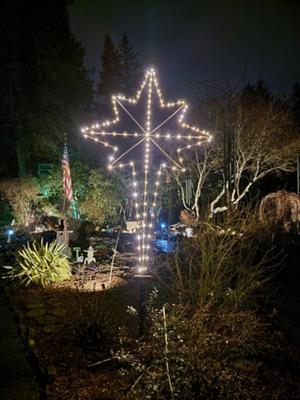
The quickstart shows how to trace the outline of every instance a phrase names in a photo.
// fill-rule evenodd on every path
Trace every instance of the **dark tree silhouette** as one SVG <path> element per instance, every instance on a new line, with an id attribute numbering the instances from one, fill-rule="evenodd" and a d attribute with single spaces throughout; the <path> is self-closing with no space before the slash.
<path id="1" fill-rule="evenodd" d="M 122 92 L 130 95 L 134 93 L 137 89 L 138 84 L 140 75 L 140 63 L 138 60 L 137 54 L 134 50 L 133 46 L 129 40 L 128 41 L 128 36 L 124 33 L 118 47 L 120 59 L 120 85 Z"/>
<path id="2" fill-rule="evenodd" d="M 101 56 L 101 64 L 100 79 L 97 92 L 100 100 L 100 103 L 105 106 L 109 106 L 111 101 L 111 95 L 121 92 L 127 95 L 131 95 L 136 91 L 140 76 L 140 64 L 137 58 L 137 54 L 134 49 L 126 34 L 124 34 L 117 47 L 113 42 L 110 36 L 106 35 Z"/>
<path id="3" fill-rule="evenodd" d="M 7 175 L 22 175 L 34 172 L 38 162 L 50 162 L 61 156 L 60 149 L 64 136 L 64 132 L 68 132 L 70 142 L 75 135 L 79 122 L 90 109 L 93 99 L 92 87 L 83 64 L 84 51 L 80 43 L 76 41 L 70 30 L 67 8 L 69 0 L 48 0 L 38 3 L 33 0 L 23 1 L 12 0 L 3 4 L 1 12 L 1 24 L 3 31 L 1 35 L 1 47 L 5 51 L 1 53 L 0 109 L 1 127 L 2 125 L 1 139 L 0 170 Z"/>
<path id="4" fill-rule="evenodd" d="M 272 94 L 269 88 L 266 84 L 262 79 L 259 79 L 256 83 L 255 85 L 248 83 L 244 88 L 242 91 L 242 100 L 246 102 L 249 102 L 253 103 L 257 102 L 261 103 L 270 102 L 272 99 Z"/>
<path id="5" fill-rule="evenodd" d="M 108 105 L 110 102 L 111 94 L 119 92 L 120 86 L 120 59 L 118 51 L 110 37 L 111 36 L 106 35 L 103 46 L 101 57 L 101 62 L 100 81 L 98 85 L 97 92 L 101 103 Z"/>

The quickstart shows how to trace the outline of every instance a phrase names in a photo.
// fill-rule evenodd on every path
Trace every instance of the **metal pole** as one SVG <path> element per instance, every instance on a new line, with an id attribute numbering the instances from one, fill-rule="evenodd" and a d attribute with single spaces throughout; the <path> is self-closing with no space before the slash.
<path id="1" fill-rule="evenodd" d="M 138 279 L 139 285 L 139 333 L 138 331 L 139 337 L 142 337 L 144 335 L 145 329 L 146 310 L 145 301 L 145 282 L 144 278 L 140 278 Z"/>
<path id="2" fill-rule="evenodd" d="M 138 289 L 138 314 L 139 324 L 138 331 L 139 337 L 143 337 L 145 330 L 146 310 L 146 306 L 147 280 L 149 283 L 149 278 L 151 278 L 151 274 L 136 274 L 135 277 L 137 281 Z"/>

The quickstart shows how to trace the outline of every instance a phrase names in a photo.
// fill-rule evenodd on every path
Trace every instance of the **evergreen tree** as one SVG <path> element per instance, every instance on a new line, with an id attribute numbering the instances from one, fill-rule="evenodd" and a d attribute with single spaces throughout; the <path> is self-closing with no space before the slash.
<path id="1" fill-rule="evenodd" d="M 110 104 L 112 94 L 117 94 L 120 89 L 120 59 L 118 51 L 110 37 L 106 35 L 103 46 L 101 57 L 101 62 L 100 81 L 98 85 L 97 92 L 101 102 L 106 105 Z"/>
<path id="2" fill-rule="evenodd" d="M 0 38 L 1 42 L 0 63 L 0 121 L 1 125 L 0 144 L 0 170 L 1 176 L 8 175 L 9 170 L 16 174 L 17 169 L 16 144 L 17 131 L 20 131 L 20 125 L 21 119 L 17 111 L 21 103 L 21 89 L 19 83 L 19 69 L 17 45 L 18 39 L 17 28 L 20 22 L 19 10 L 21 5 L 16 1 L 6 1 L 1 5 L 0 22 Z"/>
<path id="3" fill-rule="evenodd" d="M 251 103 L 259 102 L 266 103 L 272 100 L 272 94 L 269 89 L 265 82 L 261 79 L 259 79 L 256 83 L 255 85 L 248 83 L 244 88 L 242 91 L 242 101 L 247 102 L 253 102 Z"/>
<path id="4" fill-rule="evenodd" d="M 136 92 L 138 86 L 140 74 L 140 64 L 137 57 L 137 54 L 134 50 L 133 46 L 128 39 L 127 35 L 124 33 L 122 38 L 119 44 L 118 49 L 120 57 L 120 87 L 122 92 L 130 95 Z"/>
<path id="5" fill-rule="evenodd" d="M 140 70 L 140 64 L 137 59 L 137 55 L 126 34 L 124 34 L 118 46 L 115 46 L 111 38 L 107 35 L 106 35 L 101 56 L 101 64 L 100 81 L 98 85 L 98 95 L 102 104 L 106 105 L 110 105 L 111 95 L 120 92 L 123 94 L 130 95 L 134 94 L 138 87 Z"/>
<path id="6" fill-rule="evenodd" d="M 84 51 L 80 43 L 76 41 L 70 30 L 67 8 L 69 0 L 46 0 L 40 3 L 33 0 L 24 1 L 20 0 L 5 1 L 2 9 L 1 24 L 3 31 L 1 35 L 2 47 L 5 51 L 1 53 L 0 110 L 0 120 L 2 128 L 1 138 L 6 146 L 1 146 L 3 153 L 0 160 L 0 167 L 5 175 L 14 175 L 35 172 L 38 162 L 49 162 L 61 157 L 61 148 L 64 138 L 64 132 L 68 132 L 68 136 L 71 142 L 77 133 L 79 121 L 86 119 L 91 107 L 93 99 L 92 87 L 83 65 Z"/>

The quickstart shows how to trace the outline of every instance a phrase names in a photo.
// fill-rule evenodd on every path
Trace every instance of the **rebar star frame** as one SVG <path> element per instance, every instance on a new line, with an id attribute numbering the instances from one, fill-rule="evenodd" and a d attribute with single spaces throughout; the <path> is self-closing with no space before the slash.
<path id="1" fill-rule="evenodd" d="M 210 133 L 195 126 L 190 125 L 185 122 L 185 115 L 189 105 L 182 99 L 175 102 L 164 102 L 154 68 L 150 68 L 146 71 L 144 79 L 134 98 L 128 98 L 122 95 L 112 96 L 112 103 L 114 114 L 113 119 L 91 125 L 82 129 L 84 137 L 88 138 L 112 150 L 109 160 L 108 169 L 131 167 L 133 190 L 132 196 L 135 200 L 136 219 L 140 227 L 137 232 L 138 272 L 143 274 L 148 272 L 150 244 L 153 234 L 153 230 L 155 223 L 155 215 L 160 178 L 164 169 L 168 167 L 180 171 L 185 172 L 183 163 L 182 152 L 211 140 Z M 137 178 L 136 164 L 133 160 L 128 161 L 128 156 L 135 148 L 144 145 L 143 179 L 140 190 Z M 144 127 L 128 108 L 127 104 L 132 105 L 137 104 L 142 94 L 147 89 L 146 106 L 146 118 Z M 159 106 L 163 109 L 170 109 L 171 113 L 160 123 L 153 126 L 152 111 L 152 98 L 154 90 L 158 96 Z M 124 111 L 137 128 L 137 132 L 118 132 L 110 128 L 120 122 L 119 109 Z M 119 137 L 136 138 L 136 143 L 117 156 L 118 148 L 107 141 L 105 137 Z M 150 169 L 155 168 L 151 155 L 151 151 L 154 146 L 168 160 L 169 164 L 162 163 L 156 168 L 155 181 L 153 185 L 149 185 Z M 168 153 L 160 144 L 160 140 L 178 141 L 182 146 L 177 148 L 176 157 Z M 183 133 L 163 132 L 162 128 L 175 117 Z M 153 186 L 154 190 L 150 192 Z"/>

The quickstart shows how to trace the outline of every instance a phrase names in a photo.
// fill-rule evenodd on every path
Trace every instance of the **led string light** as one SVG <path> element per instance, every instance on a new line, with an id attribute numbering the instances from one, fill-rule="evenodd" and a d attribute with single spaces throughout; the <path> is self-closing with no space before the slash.
<path id="1" fill-rule="evenodd" d="M 102 132 L 93 131 L 92 135 L 107 136 L 115 136 L 132 137 L 138 137 L 145 136 L 142 134 L 137 132 L 133 133 L 129 133 L 126 131 L 120 132 L 116 132 L 114 131 L 110 132 L 100 131 Z"/>
<path id="2" fill-rule="evenodd" d="M 123 169 L 127 167 L 131 167 L 132 183 L 132 196 L 135 213 L 136 220 L 140 220 L 140 209 L 141 205 L 139 199 L 140 195 L 138 186 L 137 175 L 134 161 L 129 161 L 131 162 L 124 163 L 120 163 L 117 165 L 113 165 L 109 164 L 109 170 Z M 137 247 L 138 255 L 138 259 L 142 261 L 142 246 L 140 242 L 143 234 L 142 231 L 143 231 L 142 222 L 139 227 L 138 230 L 137 238 L 138 242 Z"/>
<path id="3" fill-rule="evenodd" d="M 112 102 L 114 114 L 114 119 L 105 121 L 101 124 L 97 123 L 92 125 L 93 126 L 83 128 L 82 131 L 84 133 L 88 132 L 94 135 L 121 136 L 127 137 L 125 136 L 137 137 L 146 136 L 146 133 L 145 129 L 127 109 L 122 102 L 123 101 L 133 104 L 137 103 L 147 83 L 148 79 L 153 82 L 158 96 L 161 108 L 166 108 L 179 107 L 171 115 L 151 131 L 147 133 L 149 135 L 153 137 L 155 132 L 178 113 L 179 113 L 178 122 L 181 127 L 190 130 L 194 133 L 198 134 L 197 136 L 193 135 L 174 135 L 179 139 L 187 139 L 187 140 L 204 138 L 209 140 L 212 136 L 206 130 L 202 130 L 197 127 L 184 122 L 185 116 L 188 106 L 184 100 L 179 100 L 176 102 L 164 102 L 158 83 L 155 70 L 152 68 L 146 71 L 145 77 L 135 97 L 131 98 L 128 98 L 122 95 L 112 96 Z M 102 129 L 108 127 L 119 122 L 119 112 L 117 106 L 117 104 L 127 113 L 142 131 L 142 133 L 137 132 L 133 133 L 124 132 L 120 133 L 116 132 L 107 132 Z M 149 109 L 147 106 L 147 120 L 151 120 L 151 105 Z M 160 135 L 168 139 L 174 136 L 172 134 Z M 107 147 L 109 142 L 105 142 Z M 149 87 L 152 87 L 152 83 Z M 111 145 L 112 148 L 115 147 Z"/>
<path id="4" fill-rule="evenodd" d="M 114 152 L 118 151 L 118 147 L 116 146 L 114 146 L 107 142 L 105 142 L 95 137 L 91 136 L 92 135 L 94 134 L 92 133 L 91 132 L 89 136 L 86 132 L 84 135 L 85 138 L 88 138 L 94 141 L 95 142 L 102 144 L 106 147 L 112 148 Z"/>
<path id="5" fill-rule="evenodd" d="M 155 70 L 152 68 L 147 70 L 143 81 L 135 96 L 128 98 L 122 95 L 112 96 L 112 103 L 114 116 L 112 120 L 107 120 L 101 123 L 97 123 L 82 129 L 84 136 L 113 150 L 109 158 L 108 168 L 111 170 L 130 166 L 132 170 L 133 194 L 136 220 L 140 222 L 137 234 L 137 245 L 139 264 L 139 272 L 146 272 L 149 260 L 150 243 L 155 222 L 158 192 L 163 169 L 168 167 L 165 163 L 161 164 L 155 175 L 155 180 L 153 184 L 154 191 L 150 193 L 150 177 L 151 151 L 153 146 L 169 160 L 172 170 L 184 172 L 183 159 L 180 154 L 185 150 L 211 140 L 211 135 L 206 131 L 185 122 L 185 117 L 188 106 L 184 100 L 179 100 L 175 102 L 165 102 L 158 84 Z M 136 178 L 136 170 L 134 161 L 122 163 L 122 159 L 134 149 L 143 144 L 144 148 L 144 166 L 142 170 L 143 180 L 140 187 Z M 141 124 L 137 118 L 128 109 L 125 104 L 137 104 L 144 90 L 147 90 L 145 125 Z M 121 155 L 116 156 L 118 148 L 107 141 L 102 140 L 102 137 L 124 137 L 137 138 L 137 142 L 127 149 Z M 159 106 L 172 111 L 164 120 L 157 125 L 152 126 L 152 116 L 153 92 L 158 96 Z M 125 131 L 119 132 L 112 129 L 120 120 L 119 109 L 123 110 L 135 124 L 137 129 L 134 133 Z M 161 140 L 187 142 L 184 146 L 178 147 L 176 154 L 176 159 L 172 156 L 157 142 Z M 176 117 L 179 126 L 183 132 L 176 133 L 160 131 L 168 122 Z"/>
<path id="6" fill-rule="evenodd" d="M 114 165 L 114 164 L 118 165 L 117 163 L 125 156 L 131 151 L 142 143 L 145 139 L 144 138 L 132 146 L 116 159 L 113 159 L 109 165 L 108 164 L 108 169 L 111 169 Z"/>
<path id="7" fill-rule="evenodd" d="M 153 198 L 151 203 L 151 207 L 153 211 L 150 214 L 150 228 L 152 228 L 154 223 L 155 213 L 156 208 L 157 210 L 157 201 L 162 173 L 164 169 L 165 170 L 167 168 L 166 163 L 162 163 L 157 171 L 155 178 L 154 187 Z"/>
<path id="8" fill-rule="evenodd" d="M 135 216 L 137 221 L 140 220 L 140 216 L 138 219 L 137 216 L 139 216 L 141 204 L 140 206 L 140 195 L 138 186 L 138 182 L 136 178 L 136 175 L 135 164 L 132 160 L 129 164 L 130 164 L 132 171 L 132 178 L 133 184 L 132 182 L 133 189 L 133 193 L 132 195 L 134 200 Z M 140 225 L 138 229 L 138 233 L 137 237 L 139 241 L 138 244 L 137 248 L 138 254 L 138 259 L 141 260 L 142 256 L 142 250 L 140 240 L 141 236 L 141 232 L 143 229 L 142 225 L 141 227 Z"/>
<path id="9" fill-rule="evenodd" d="M 187 145 L 179 148 L 177 148 L 177 152 L 178 158 L 181 163 L 183 163 L 183 161 L 182 154 L 184 150 L 189 150 L 194 147 L 198 147 L 202 145 L 206 142 L 210 142 L 211 140 L 211 138 L 206 139 L 208 140 L 203 141 L 203 140 L 196 143 L 190 144 Z"/>
<path id="10" fill-rule="evenodd" d="M 153 82 L 153 77 L 151 73 L 148 83 L 147 105 L 146 110 L 146 122 L 145 120 L 146 129 L 144 130 L 145 136 L 145 142 L 144 165 L 144 188 L 143 195 L 142 234 L 142 253 L 140 261 L 140 272 L 144 272 L 149 258 L 148 251 L 149 236 L 151 235 L 148 225 L 149 211 L 149 197 L 148 190 L 149 182 L 148 184 L 149 174 L 150 143 L 151 119 L 152 90 Z"/>

